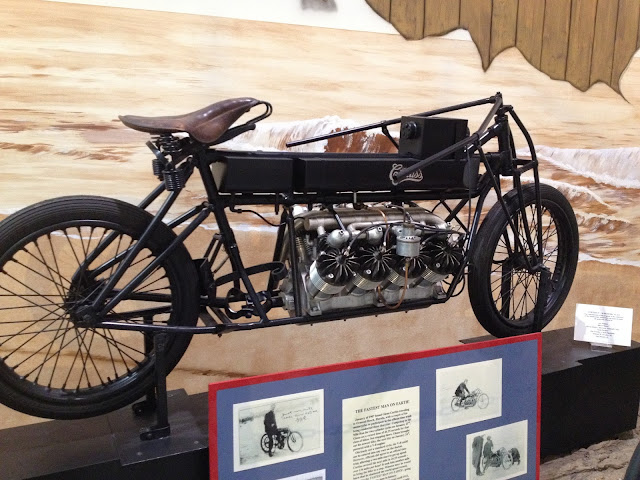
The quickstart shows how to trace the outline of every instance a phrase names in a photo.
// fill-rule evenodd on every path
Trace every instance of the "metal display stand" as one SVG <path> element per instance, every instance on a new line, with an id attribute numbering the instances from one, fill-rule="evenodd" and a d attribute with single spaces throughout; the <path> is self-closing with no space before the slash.
<path id="1" fill-rule="evenodd" d="M 132 408 L 135 415 L 141 416 L 151 412 L 155 412 L 156 422 L 153 426 L 146 427 L 141 430 L 140 435 L 140 440 L 150 440 L 164 438 L 171 434 L 171 430 L 169 420 L 166 374 L 167 376 L 166 353 L 167 333 L 145 333 L 145 353 L 149 353 L 149 349 L 152 345 L 155 352 L 155 364 L 154 371 L 155 385 L 147 392 L 145 400 L 134 404 Z"/>

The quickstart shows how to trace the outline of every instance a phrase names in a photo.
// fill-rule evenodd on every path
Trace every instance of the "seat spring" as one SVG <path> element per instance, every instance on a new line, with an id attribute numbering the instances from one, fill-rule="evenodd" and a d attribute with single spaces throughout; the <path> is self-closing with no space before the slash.
<path id="1" fill-rule="evenodd" d="M 171 155 L 180 152 L 182 147 L 179 138 L 177 138 L 172 135 L 168 134 L 157 137 L 156 143 L 161 150 L 165 153 Z"/>
<path id="2" fill-rule="evenodd" d="M 185 174 L 183 169 L 170 169 L 162 171 L 164 179 L 165 187 L 167 191 L 178 191 L 184 188 L 186 181 Z"/>

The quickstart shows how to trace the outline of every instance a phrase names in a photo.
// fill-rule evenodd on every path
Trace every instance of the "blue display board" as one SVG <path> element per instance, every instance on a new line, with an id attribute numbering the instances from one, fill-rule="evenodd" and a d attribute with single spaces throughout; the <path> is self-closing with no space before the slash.
<path id="1" fill-rule="evenodd" d="M 210 385 L 210 432 L 211 478 L 229 480 L 322 480 L 331 479 L 358 480 L 491 479 L 538 479 L 541 334 L 534 334 L 460 346 L 326 366 L 224 382 Z"/>

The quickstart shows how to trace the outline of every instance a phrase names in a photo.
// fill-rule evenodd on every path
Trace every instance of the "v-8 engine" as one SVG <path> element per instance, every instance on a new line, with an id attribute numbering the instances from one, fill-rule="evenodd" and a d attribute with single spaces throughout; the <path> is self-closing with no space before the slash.
<path id="1" fill-rule="evenodd" d="M 464 234 L 451 229 L 450 225 L 436 215 L 418 206 L 404 207 L 389 205 L 382 207 L 370 206 L 358 209 L 349 206 L 308 210 L 297 206 L 294 212 L 295 241 L 298 263 L 299 289 L 302 293 L 302 309 L 306 314 L 315 315 L 340 310 L 374 306 L 395 308 L 406 300 L 436 299 L 445 297 L 442 281 L 449 275 L 459 272 L 463 258 Z M 280 288 L 285 307 L 293 316 L 294 306 L 292 268 Z M 286 257 L 289 246 L 285 238 L 282 262 Z"/>

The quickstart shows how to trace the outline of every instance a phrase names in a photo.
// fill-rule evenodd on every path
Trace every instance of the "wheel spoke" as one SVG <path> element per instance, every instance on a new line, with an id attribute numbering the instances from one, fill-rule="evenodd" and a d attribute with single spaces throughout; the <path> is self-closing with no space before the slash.
<path id="1" fill-rule="evenodd" d="M 106 320 L 135 325 L 146 323 L 153 325 L 194 325 L 197 321 L 197 298 L 185 294 L 194 287 L 194 271 L 185 248 L 181 246 L 140 279 L 137 286 L 105 316 L 93 316 L 94 305 L 100 311 L 167 248 L 175 236 L 169 228 L 161 224 L 124 271 L 104 301 L 97 302 L 99 295 L 114 276 L 129 252 L 136 246 L 149 223 L 149 215 L 138 208 L 118 201 L 90 197 L 66 198 L 49 201 L 49 207 L 33 206 L 15 214 L 14 221 L 0 223 L 0 301 L 0 388 L 15 399 L 16 408 L 34 415 L 76 418 L 98 414 L 124 405 L 141 393 L 153 372 L 154 353 L 146 341 L 147 334 L 137 331 L 124 331 L 106 328 L 100 323 Z M 184 337 L 170 335 L 167 344 L 168 365 L 174 366 L 188 344 Z"/>

